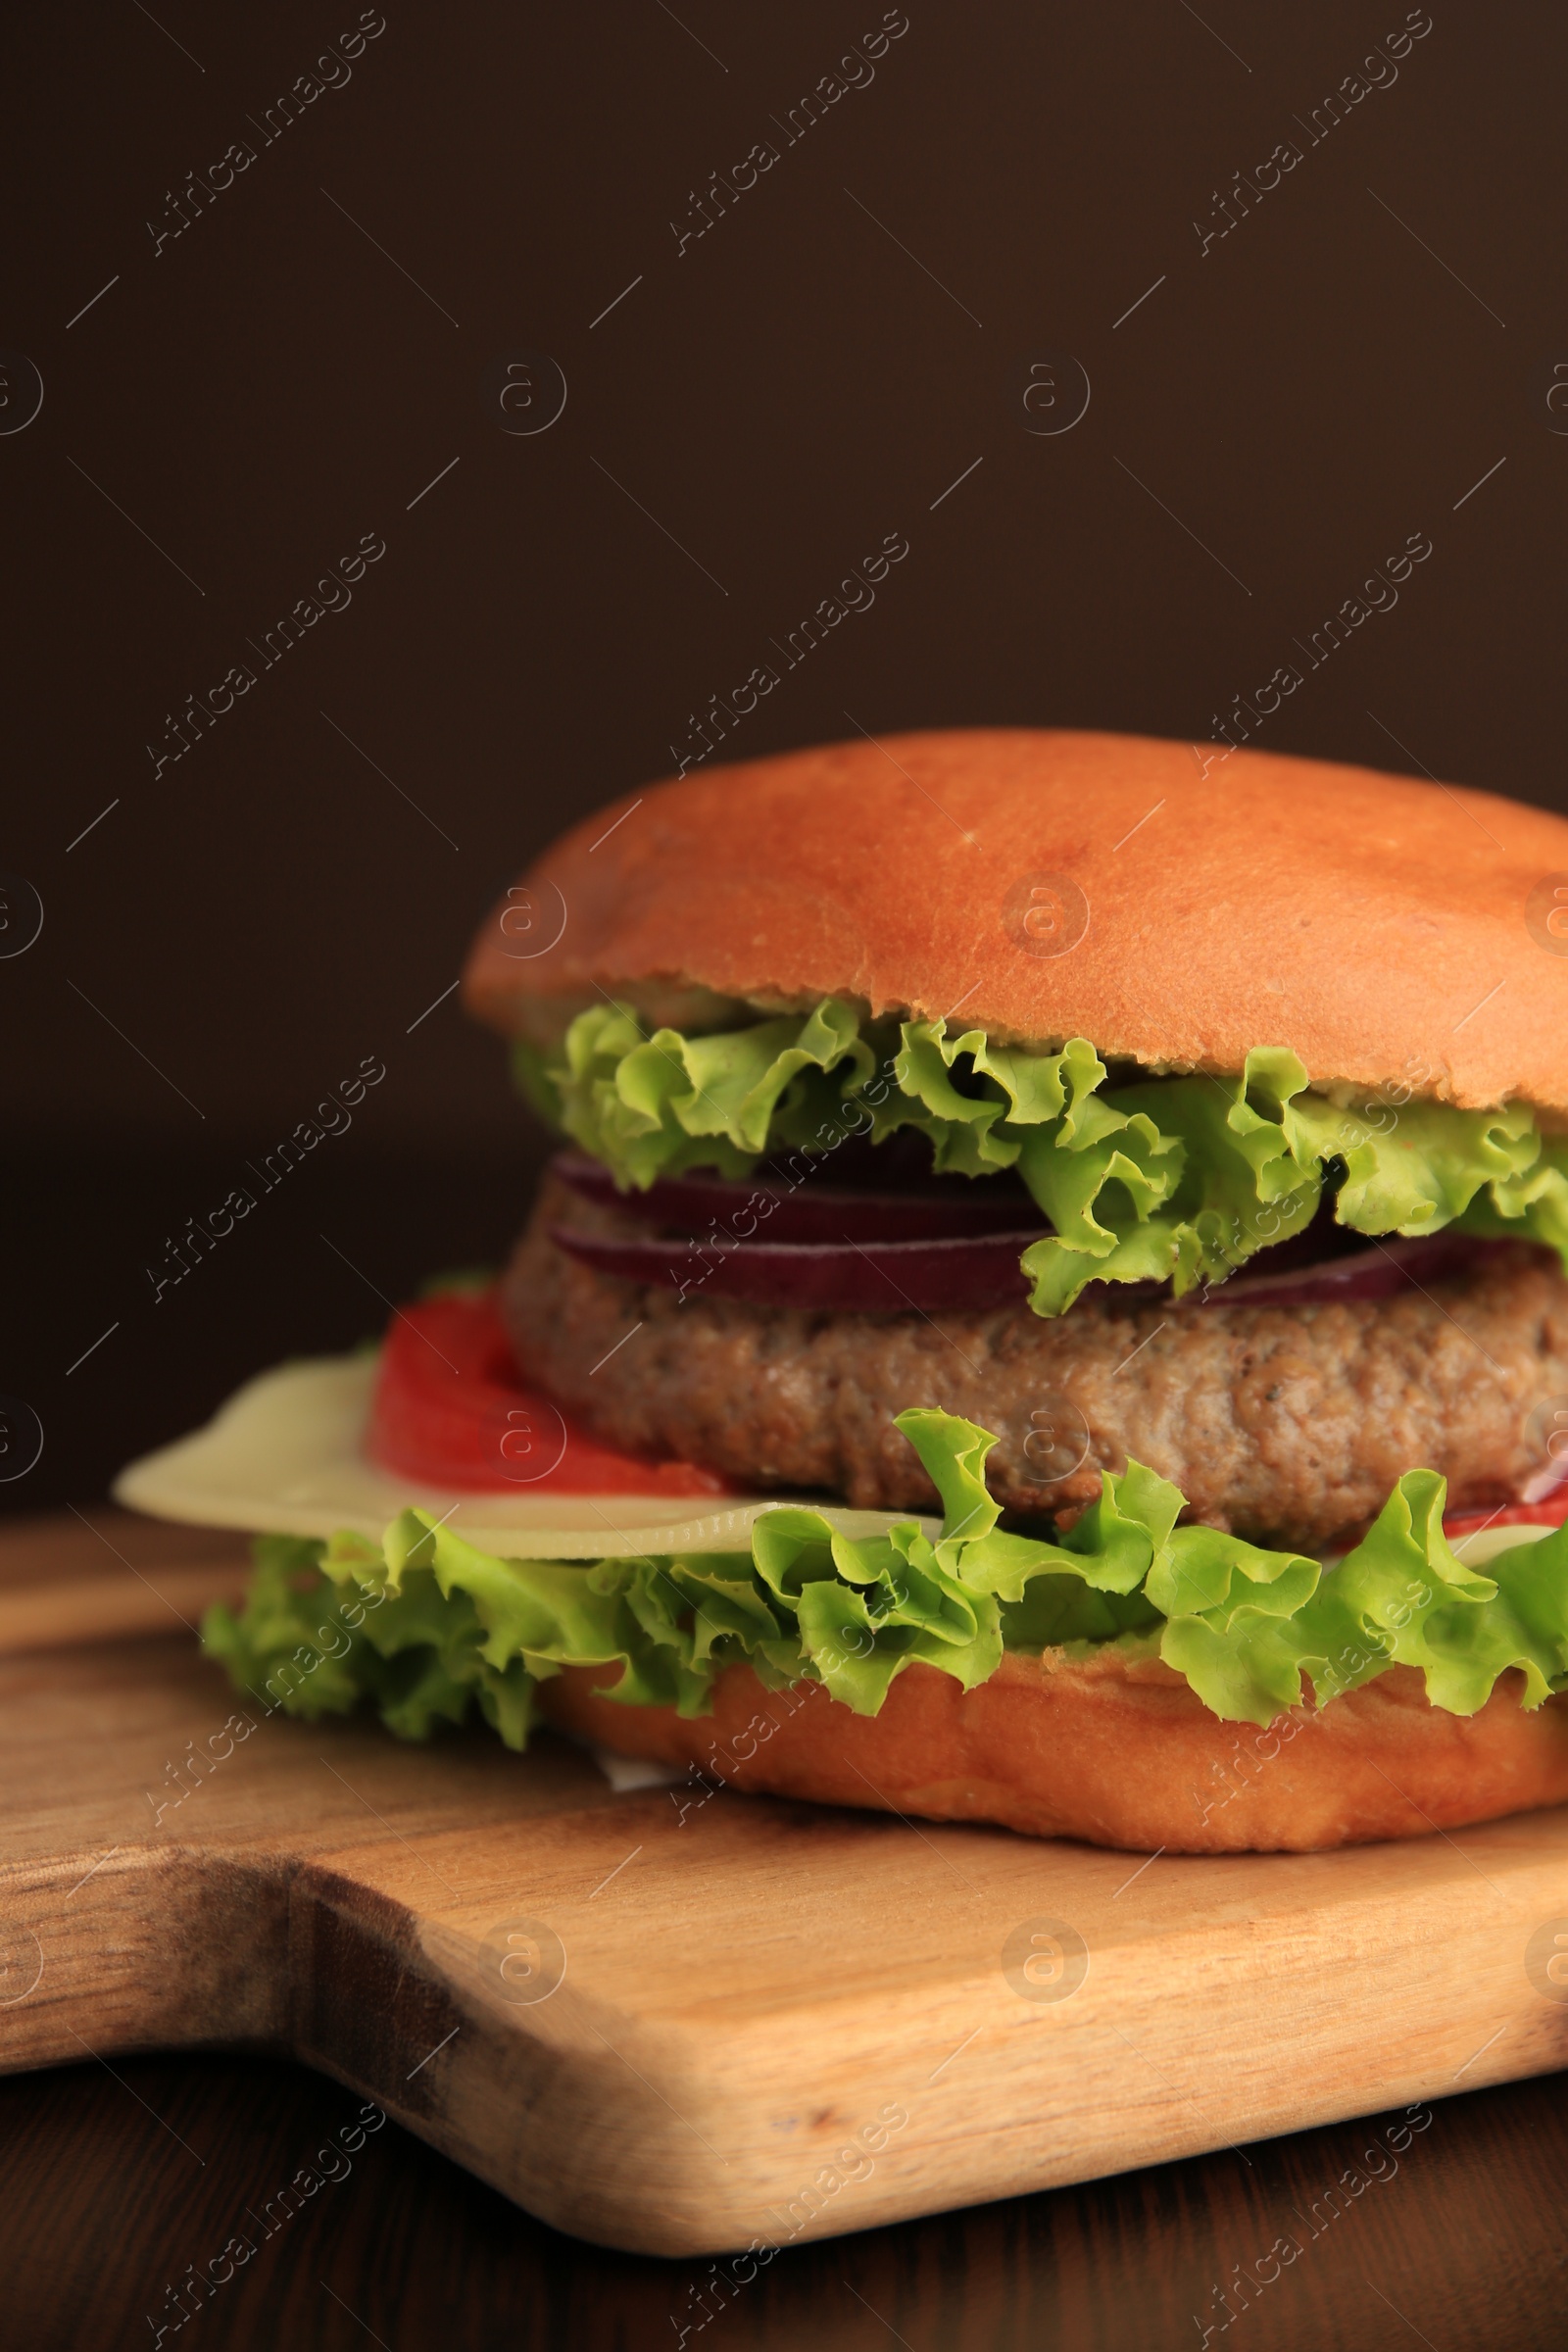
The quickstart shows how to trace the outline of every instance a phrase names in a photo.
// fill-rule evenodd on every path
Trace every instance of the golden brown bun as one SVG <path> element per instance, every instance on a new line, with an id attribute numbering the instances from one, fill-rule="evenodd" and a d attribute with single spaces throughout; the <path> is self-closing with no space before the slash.
<path id="1" fill-rule="evenodd" d="M 1289 1046 L 1318 1083 L 1397 1084 L 1474 1108 L 1517 1098 L 1568 1112 L 1568 966 L 1526 926 L 1532 891 L 1568 868 L 1568 820 L 1487 794 L 1309 760 L 1104 734 L 979 729 L 858 740 L 699 772 L 627 796 L 557 842 L 484 925 L 466 968 L 467 1005 L 505 1031 L 536 1029 L 541 1012 L 651 983 L 790 1004 L 836 994 L 867 1003 L 875 1013 L 948 1014 L 1005 1038 L 1046 1045 L 1083 1034 L 1104 1054 L 1234 1073 L 1254 1045 Z M 1087 930 L 1064 954 L 1040 954 L 1070 936 L 1087 909 Z"/>
<path id="2" fill-rule="evenodd" d="M 875 1718 L 858 1716 L 815 1684 L 768 1693 L 748 1666 L 734 1665 L 717 1678 L 712 1716 L 682 1720 L 672 1708 L 624 1706 L 599 1694 L 616 1668 L 570 1668 L 539 1686 L 539 1704 L 549 1720 L 624 1754 L 691 1766 L 741 1788 L 934 1819 L 994 1822 L 1031 1835 L 1068 1837 L 1134 1851 L 1312 1850 L 1447 1830 L 1568 1799 L 1568 1697 L 1549 1699 L 1534 1714 L 1517 1704 L 1524 1678 L 1510 1670 L 1476 1716 L 1464 1719 L 1430 1706 L 1417 1670 L 1398 1666 L 1321 1710 L 1298 1708 L 1270 1732 L 1219 1721 L 1171 1668 L 1108 1647 L 1078 1663 L 1057 1650 L 1037 1659 L 1008 1654 L 990 1681 L 965 1693 L 954 1679 L 922 1663 L 904 1670 Z"/>

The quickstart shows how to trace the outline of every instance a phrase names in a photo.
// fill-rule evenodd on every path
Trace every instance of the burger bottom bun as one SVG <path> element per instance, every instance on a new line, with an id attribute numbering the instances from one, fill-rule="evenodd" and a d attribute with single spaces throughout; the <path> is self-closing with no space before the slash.
<path id="1" fill-rule="evenodd" d="M 626 1755 L 688 1766 L 737 1788 L 940 1820 L 996 1823 L 1032 1836 L 1065 1837 L 1137 1852 L 1311 1851 L 1451 1829 L 1568 1799 L 1568 1692 L 1528 1713 L 1518 1704 L 1524 1677 L 1510 1669 L 1476 1715 L 1462 1718 L 1430 1705 L 1418 1670 L 1398 1666 L 1320 1709 L 1306 1702 L 1265 1730 L 1216 1719 L 1177 1674 L 1156 1658 L 1107 1648 L 1086 1659 L 1007 1654 L 992 1679 L 968 1691 L 938 1669 L 916 1662 L 897 1677 L 877 1717 L 858 1716 L 813 1682 L 769 1692 L 749 1666 L 736 1664 L 717 1677 L 711 1715 L 684 1720 L 672 1708 L 624 1705 L 603 1695 L 618 1668 L 569 1668 L 540 1685 L 538 1702 L 548 1721 Z"/>

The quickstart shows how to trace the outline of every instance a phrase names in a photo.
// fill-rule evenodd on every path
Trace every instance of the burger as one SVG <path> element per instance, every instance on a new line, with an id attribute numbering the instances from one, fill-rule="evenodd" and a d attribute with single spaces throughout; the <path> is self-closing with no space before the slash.
<path id="1" fill-rule="evenodd" d="M 207 1431 L 131 1468 L 118 1492 L 139 1507 L 264 1530 L 245 1609 L 211 1613 L 204 1639 L 242 1687 L 307 1716 L 370 1703 L 407 1738 L 477 1710 L 514 1748 L 539 1724 L 699 1783 L 1147 1850 L 1313 1849 L 1447 1829 L 1568 1797 L 1568 821 L 1488 794 L 1304 760 L 1087 733 L 969 729 L 860 740 L 685 775 L 630 795 L 559 840 L 490 913 L 465 971 L 466 1005 L 510 1040 L 517 1083 L 558 1140 L 527 1226 L 500 1279 L 448 1283 L 399 1311 L 377 1357 L 286 1368 L 251 1385 Z"/>

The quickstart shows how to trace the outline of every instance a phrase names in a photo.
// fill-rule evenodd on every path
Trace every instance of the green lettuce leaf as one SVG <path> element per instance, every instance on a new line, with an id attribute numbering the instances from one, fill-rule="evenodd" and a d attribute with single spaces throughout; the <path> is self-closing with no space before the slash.
<path id="1" fill-rule="evenodd" d="M 1433 1233 L 1446 1225 L 1546 1243 L 1568 1263 L 1568 1139 L 1543 1139 L 1526 1104 L 1476 1112 L 1413 1099 L 1404 1086 L 1344 1101 L 1310 1088 L 1304 1066 L 1283 1048 L 1251 1051 L 1241 1075 L 1116 1079 L 1084 1039 L 1041 1054 L 992 1044 L 978 1027 L 950 1033 L 946 1019 L 862 1024 L 851 1004 L 828 998 L 814 1008 L 693 1038 L 667 1027 L 647 1035 L 627 1008 L 607 1003 L 576 1017 L 552 1062 L 529 1048 L 518 1068 L 533 1101 L 628 1188 L 700 1164 L 739 1177 L 780 1152 L 827 1155 L 852 1134 L 879 1141 L 910 1128 L 928 1139 L 937 1170 L 978 1177 L 1015 1169 L 1053 1229 L 1021 1255 L 1037 1313 L 1062 1314 L 1090 1281 L 1170 1280 L 1176 1296 L 1220 1281 L 1257 1251 L 1308 1225 L 1328 1184 L 1339 1222 L 1366 1235 Z"/>
<path id="2" fill-rule="evenodd" d="M 869 1077 L 875 1058 L 851 1008 L 827 999 L 809 1014 L 785 1016 L 715 1035 L 688 1038 L 670 1027 L 646 1035 L 628 1010 L 609 1004 L 578 1014 L 565 1035 L 563 1064 L 546 1066 L 541 1078 L 561 1106 L 561 1123 L 584 1150 L 610 1166 L 621 1182 L 646 1187 L 658 1177 L 694 1165 L 713 1165 L 728 1174 L 745 1174 L 771 1148 L 806 1142 L 845 1089 Z M 834 1070 L 841 1074 L 837 1088 L 823 1083 Z"/>
<path id="3" fill-rule="evenodd" d="M 1097 1501 L 1056 1541 L 1004 1531 L 983 1474 L 994 1437 L 962 1418 L 919 1407 L 897 1417 L 943 1499 L 944 1525 L 934 1544 L 916 1521 L 894 1522 L 884 1535 L 850 1540 L 818 1510 L 786 1505 L 759 1517 L 749 1552 L 673 1554 L 583 1564 L 501 1558 L 474 1548 L 423 1510 L 405 1510 L 377 1543 L 343 1534 L 326 1543 L 263 1537 L 242 1613 L 215 1607 L 204 1622 L 204 1646 L 257 1699 L 308 1719 L 371 1702 L 392 1732 L 417 1740 L 476 1709 L 514 1749 L 526 1745 L 537 1686 L 568 1665 L 608 1669 L 607 1696 L 626 1704 L 671 1706 L 687 1718 L 710 1713 L 717 1675 L 747 1661 L 769 1690 L 814 1681 L 859 1715 L 876 1716 L 903 1669 L 923 1662 L 971 1690 L 994 1675 L 1004 1653 L 1118 1641 L 1155 1647 L 1218 1718 L 1265 1725 L 1302 1700 L 1306 1677 L 1320 1706 L 1398 1663 L 1421 1670 L 1430 1702 L 1459 1716 L 1475 1713 L 1509 1668 L 1522 1670 L 1526 1709 L 1568 1686 L 1568 1526 L 1501 1552 L 1484 1576 L 1462 1566 L 1442 1532 L 1446 1483 L 1429 1469 L 1406 1472 L 1364 1540 L 1337 1565 L 1254 1546 L 1219 1530 L 1180 1524 L 1181 1492 L 1142 1464 L 1104 1475 Z"/>

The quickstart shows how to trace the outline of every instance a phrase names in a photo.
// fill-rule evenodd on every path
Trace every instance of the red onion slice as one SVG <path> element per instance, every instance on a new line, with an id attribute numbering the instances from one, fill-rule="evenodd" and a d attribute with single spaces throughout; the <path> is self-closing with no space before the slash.
<path id="1" fill-rule="evenodd" d="M 1428 1237 L 1396 1238 L 1351 1254 L 1328 1258 L 1276 1275 L 1263 1271 L 1237 1275 L 1178 1303 L 1190 1306 L 1299 1304 L 1374 1300 L 1452 1275 L 1496 1254 L 1517 1250 L 1519 1244 L 1481 1238 L 1449 1229 Z"/>
<path id="2" fill-rule="evenodd" d="M 701 1171 L 659 1180 L 645 1193 L 620 1194 L 609 1170 L 582 1154 L 560 1153 L 552 1171 L 583 1198 L 646 1224 L 685 1228 L 678 1236 L 612 1236 L 557 1224 L 551 1236 L 564 1250 L 605 1273 L 639 1283 L 666 1281 L 684 1297 L 718 1297 L 817 1311 L 978 1310 L 1020 1303 L 1029 1288 L 1016 1260 L 1047 1227 L 1025 1193 L 992 1179 L 952 1194 L 935 1186 L 898 1191 L 830 1186 L 809 1178 L 796 1189 L 774 1177 L 736 1181 Z M 1348 1229 L 1317 1223 L 1289 1241 L 1263 1249 L 1246 1270 L 1176 1302 L 1188 1309 L 1374 1301 L 1462 1271 L 1521 1246 L 1453 1230 L 1347 1249 Z M 1111 1284 L 1092 1279 L 1085 1298 L 1128 1309 L 1170 1295 L 1167 1283 Z M 699 1240 L 693 1229 L 705 1221 L 710 1230 Z"/>
<path id="3" fill-rule="evenodd" d="M 869 1312 L 976 1310 L 1023 1304 L 1029 1287 L 1018 1263 L 1021 1251 L 1040 1236 L 1035 1232 L 950 1239 L 795 1244 L 748 1243 L 717 1247 L 662 1238 L 624 1238 L 555 1224 L 549 1232 L 555 1245 L 598 1272 L 640 1284 L 669 1283 L 683 1299 L 720 1298 L 786 1308 Z"/>
<path id="4" fill-rule="evenodd" d="M 552 1172 L 583 1198 L 650 1224 L 695 1231 L 710 1223 L 718 1228 L 713 1246 L 724 1250 L 737 1242 L 842 1245 L 846 1240 L 873 1244 L 1014 1233 L 1036 1222 L 1036 1239 L 1047 1224 L 1023 1188 L 992 1178 L 936 1180 L 919 1189 L 874 1190 L 829 1185 L 810 1175 L 794 1187 L 772 1176 L 733 1181 L 702 1170 L 660 1179 L 645 1192 L 619 1193 L 609 1170 L 585 1155 L 563 1152 L 551 1161 Z"/>

